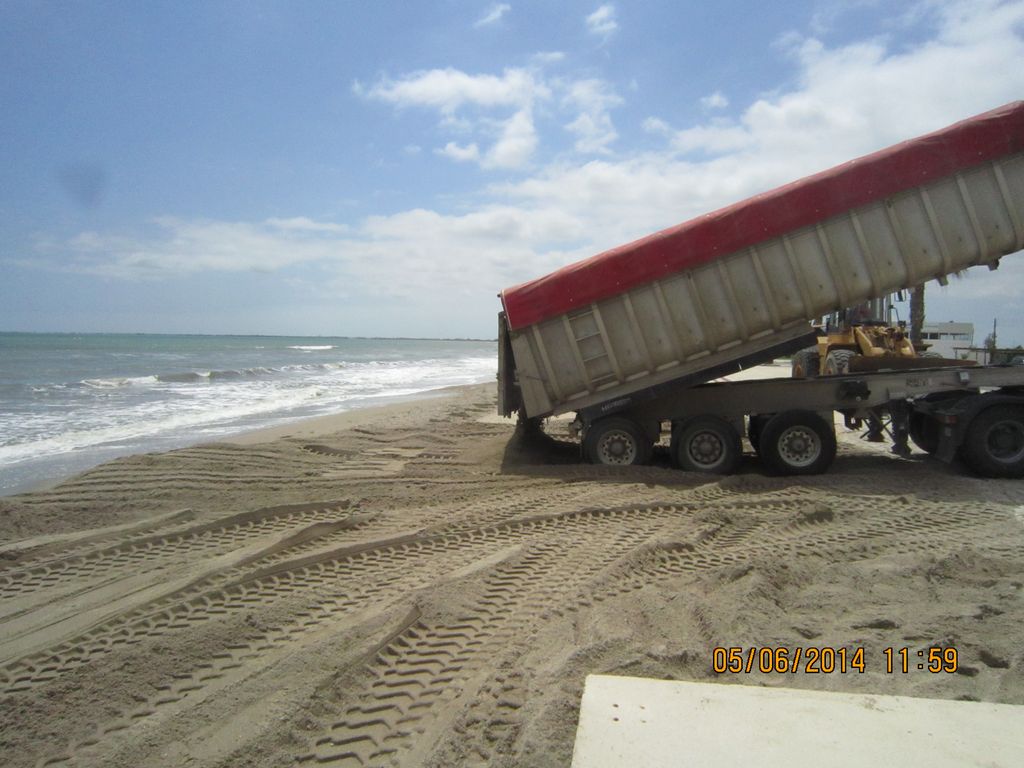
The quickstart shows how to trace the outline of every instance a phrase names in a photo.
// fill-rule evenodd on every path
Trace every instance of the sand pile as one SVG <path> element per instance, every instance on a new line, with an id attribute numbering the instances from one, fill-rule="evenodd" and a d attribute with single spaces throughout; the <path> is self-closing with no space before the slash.
<path id="1" fill-rule="evenodd" d="M 738 476 L 715 480 L 667 468 L 613 469 L 584 465 L 558 422 L 547 436 L 514 435 L 512 424 L 494 418 L 494 387 L 480 385 L 437 398 L 323 420 L 227 443 L 114 461 L 49 490 L 0 500 L 0 706 L 4 765 L 204 766 L 367 765 L 563 766 L 569 764 L 583 679 L 591 672 L 1022 704 L 1024 700 L 1024 482 L 973 479 L 922 457 L 902 461 L 846 436 L 831 474 L 807 479 L 765 477 L 751 458 Z M 864 671 L 715 674 L 714 648 L 863 649 Z M 956 672 L 917 670 L 918 649 L 957 648 Z M 886 670 L 887 649 L 909 648 L 909 671 Z"/>

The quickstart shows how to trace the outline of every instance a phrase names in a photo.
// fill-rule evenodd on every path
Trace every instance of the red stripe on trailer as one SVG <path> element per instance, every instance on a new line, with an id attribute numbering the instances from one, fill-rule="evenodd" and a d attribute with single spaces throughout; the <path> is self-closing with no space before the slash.
<path id="1" fill-rule="evenodd" d="M 1018 101 L 960 122 L 946 128 L 873 153 L 575 263 L 542 277 L 502 291 L 502 300 L 510 329 L 517 329 L 552 318 L 631 289 L 824 220 L 851 209 L 1024 150 L 1024 101 Z"/>

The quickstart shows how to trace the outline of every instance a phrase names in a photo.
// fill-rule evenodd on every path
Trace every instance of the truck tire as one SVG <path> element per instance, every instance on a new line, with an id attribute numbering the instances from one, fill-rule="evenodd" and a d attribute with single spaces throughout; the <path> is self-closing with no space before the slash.
<path id="1" fill-rule="evenodd" d="M 836 454 L 836 441 L 833 426 L 815 412 L 795 410 L 778 413 L 764 426 L 759 443 L 759 453 L 769 471 L 782 475 L 801 475 L 820 474 L 830 466 Z"/>
<path id="2" fill-rule="evenodd" d="M 1024 407 L 998 405 L 987 408 L 975 416 L 967 430 L 960 454 L 966 464 L 977 473 L 987 477 L 1014 478 L 1024 477 Z"/>
<path id="3" fill-rule="evenodd" d="M 712 474 L 727 475 L 734 471 L 742 457 L 742 446 L 739 434 L 731 424 L 720 418 L 713 416 L 703 416 L 690 419 L 680 424 L 678 429 L 674 431 L 672 446 L 672 457 L 676 464 L 684 470 Z"/>
<path id="4" fill-rule="evenodd" d="M 829 376 L 836 375 L 844 375 L 849 372 L 850 360 L 857 354 L 851 350 L 837 349 L 829 352 L 826 357 L 823 375 Z"/>
<path id="5" fill-rule="evenodd" d="M 933 455 L 938 448 L 940 436 L 940 425 L 936 420 L 920 412 L 912 412 L 909 416 L 908 427 L 910 439 L 920 450 Z"/>
<path id="6" fill-rule="evenodd" d="M 584 456 L 590 463 L 621 466 L 643 464 L 649 461 L 652 450 L 652 443 L 641 428 L 634 422 L 626 418 L 612 416 L 592 422 L 586 433 L 583 443 Z"/>
<path id="7" fill-rule="evenodd" d="M 815 378 L 819 376 L 820 360 L 817 347 L 815 346 L 803 349 L 795 353 L 791 359 L 791 374 L 792 378 Z"/>

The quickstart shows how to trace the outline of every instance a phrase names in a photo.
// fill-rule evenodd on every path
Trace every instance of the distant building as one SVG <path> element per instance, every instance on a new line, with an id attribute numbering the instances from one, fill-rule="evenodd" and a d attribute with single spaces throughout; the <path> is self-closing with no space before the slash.
<path id="1" fill-rule="evenodd" d="M 922 327 L 922 341 L 930 345 L 927 351 L 936 353 L 946 358 L 956 359 L 960 357 L 974 346 L 974 328 L 973 323 L 960 323 L 951 321 L 944 323 L 924 323 Z"/>

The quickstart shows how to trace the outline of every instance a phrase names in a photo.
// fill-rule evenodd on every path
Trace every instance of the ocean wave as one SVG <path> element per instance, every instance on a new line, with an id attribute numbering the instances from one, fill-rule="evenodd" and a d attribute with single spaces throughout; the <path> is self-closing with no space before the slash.
<path id="1" fill-rule="evenodd" d="M 154 377 L 158 382 L 165 383 L 191 383 L 210 380 L 210 372 L 180 372 L 174 373 L 160 374 Z"/>
<path id="2" fill-rule="evenodd" d="M 396 384 L 402 380 L 443 377 L 461 370 L 473 371 L 494 364 L 490 358 L 464 358 L 460 360 L 427 359 L 415 360 L 377 360 L 299 363 L 277 367 L 261 366 L 237 369 L 174 371 L 134 377 L 117 377 L 85 379 L 78 384 L 91 389 L 103 390 L 136 389 L 151 387 L 183 385 L 206 385 L 231 382 L 302 378 L 309 376 L 328 376 L 333 382 L 340 373 L 351 383 L 374 382 L 383 386 Z"/>
<path id="3" fill-rule="evenodd" d="M 244 379 L 252 379 L 275 375 L 279 373 L 279 369 L 264 367 L 255 367 L 238 370 L 227 370 L 211 371 L 206 375 L 209 380 L 227 379 L 231 380 Z"/>
<path id="4" fill-rule="evenodd" d="M 337 348 L 333 345 L 292 345 L 286 348 L 307 352 L 318 351 L 327 351 Z"/>
<path id="5" fill-rule="evenodd" d="M 279 374 L 283 370 L 270 367 L 255 367 L 251 368 L 184 372 L 160 374 L 154 378 L 161 383 L 206 383 L 224 380 L 234 381 L 259 379 Z"/>
<path id="6" fill-rule="evenodd" d="M 252 380 L 277 375 L 286 369 L 266 367 L 255 367 L 237 370 L 232 369 L 205 371 L 185 371 L 164 373 L 135 377 L 122 377 L 87 379 L 80 382 L 83 386 L 94 389 L 136 388 L 164 384 L 185 384 L 208 383 L 221 380 Z"/>
<path id="7" fill-rule="evenodd" d="M 154 384 L 158 381 L 158 377 L 154 375 L 147 376 L 124 378 L 110 378 L 86 379 L 80 382 L 84 386 L 95 389 L 112 389 L 128 387 L 135 387 L 146 386 Z"/>

